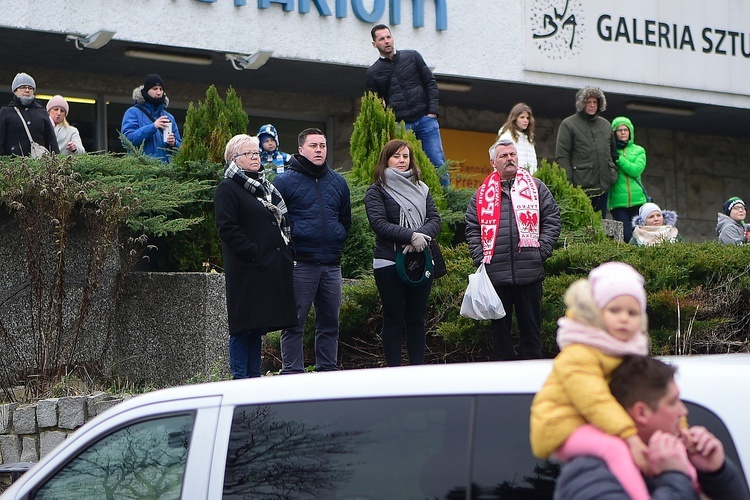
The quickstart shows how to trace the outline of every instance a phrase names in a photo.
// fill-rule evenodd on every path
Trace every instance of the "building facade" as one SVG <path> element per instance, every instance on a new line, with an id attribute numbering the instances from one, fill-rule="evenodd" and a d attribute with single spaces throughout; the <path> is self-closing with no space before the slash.
<path id="1" fill-rule="evenodd" d="M 10 82 L 19 70 L 35 77 L 39 96 L 62 94 L 71 101 L 69 121 L 80 129 L 87 151 L 122 151 L 118 135 L 123 112 L 132 104 L 131 94 L 149 72 L 162 74 L 171 109 L 181 127 L 189 104 L 204 99 L 206 89 L 214 83 L 222 94 L 230 85 L 239 93 L 250 119 L 249 134 L 269 121 L 279 129 L 282 151 L 296 152 L 296 134 L 308 125 L 323 128 L 329 137 L 332 165 L 349 168 L 349 139 L 364 89 L 366 68 L 378 58 L 369 34 L 373 24 L 391 25 L 396 49 L 418 49 L 437 78 L 440 90 L 440 120 L 447 156 L 474 172 L 490 171 L 486 150 L 513 104 L 522 101 L 533 107 L 537 123 L 537 154 L 553 160 L 556 132 L 561 120 L 574 112 L 575 90 L 590 84 L 604 89 L 608 100 L 607 119 L 626 114 L 636 125 L 638 141 L 649 153 L 644 183 L 657 203 L 680 214 L 680 231 L 690 242 L 714 239 L 715 216 L 728 196 L 750 196 L 745 123 L 750 117 L 750 99 L 742 87 L 750 78 L 750 6 L 740 0 L 686 3 L 675 0 L 616 2 L 608 0 L 219 0 L 35 1 L 28 3 L 30 15 L 3 16 L 0 20 L 0 82 L 7 82 L 0 99 L 10 100 Z M 17 4 L 0 0 L 2 12 L 18 12 Z"/>

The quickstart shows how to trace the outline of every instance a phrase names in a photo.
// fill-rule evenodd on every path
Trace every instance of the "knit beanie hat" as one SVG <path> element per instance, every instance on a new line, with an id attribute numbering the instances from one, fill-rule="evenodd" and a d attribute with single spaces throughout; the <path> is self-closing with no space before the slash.
<path id="1" fill-rule="evenodd" d="M 144 84 L 144 91 L 147 91 L 156 86 L 160 86 L 164 88 L 163 80 L 160 75 L 156 74 L 150 74 L 145 77 Z"/>
<path id="2" fill-rule="evenodd" d="M 12 85 L 12 92 L 14 92 L 21 86 L 27 85 L 33 87 L 36 91 L 36 85 L 34 80 L 31 76 L 27 74 L 22 72 L 17 74 L 13 80 Z"/>
<path id="3" fill-rule="evenodd" d="M 64 109 L 67 117 L 69 110 L 69 105 L 67 101 L 60 95 L 54 95 L 49 101 L 46 106 L 47 111 L 49 111 L 55 107 L 60 107 Z"/>
<path id="4" fill-rule="evenodd" d="M 645 224 L 646 220 L 649 215 L 655 211 L 662 212 L 660 208 L 657 204 L 649 202 L 642 205 L 639 210 L 639 216 L 642 222 Z"/>
<path id="5" fill-rule="evenodd" d="M 725 215 L 729 216 L 732 209 L 735 205 L 740 204 L 744 206 L 746 206 L 743 200 L 738 197 L 733 197 L 728 200 L 727 200 L 723 206 L 724 211 Z"/>
<path id="6" fill-rule="evenodd" d="M 646 293 L 644 287 L 644 278 L 630 265 L 620 262 L 606 262 L 591 271 L 588 278 L 594 300 L 599 308 L 603 308 L 612 300 L 619 296 L 626 295 L 634 297 L 641 306 L 641 311 L 645 313 L 646 309 Z"/>

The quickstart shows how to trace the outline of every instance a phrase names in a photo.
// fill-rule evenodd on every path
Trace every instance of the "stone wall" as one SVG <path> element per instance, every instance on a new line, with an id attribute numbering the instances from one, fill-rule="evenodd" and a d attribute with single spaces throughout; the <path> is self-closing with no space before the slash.
<path id="1" fill-rule="evenodd" d="M 77 396 L 45 399 L 30 405 L 19 405 L 15 403 L 0 405 L 0 464 L 20 462 L 36 462 L 58 445 L 71 433 L 93 418 L 122 401 L 123 397 L 113 397 L 101 392 L 87 396 Z"/>

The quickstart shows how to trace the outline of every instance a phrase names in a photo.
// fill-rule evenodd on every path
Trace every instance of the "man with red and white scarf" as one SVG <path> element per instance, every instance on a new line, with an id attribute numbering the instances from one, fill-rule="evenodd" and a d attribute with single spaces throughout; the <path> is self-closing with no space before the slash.
<path id="1" fill-rule="evenodd" d="M 516 148 L 511 141 L 503 139 L 495 142 L 489 149 L 490 162 L 494 170 L 484 181 L 472 198 L 466 212 L 466 238 L 472 258 L 477 266 L 484 262 L 489 276 L 503 304 L 506 314 L 504 318 L 492 321 L 491 329 L 495 360 L 514 360 L 516 355 L 511 335 L 512 315 L 515 309 L 520 336 L 519 358 L 524 359 L 541 359 L 541 313 L 542 283 L 544 279 L 544 261 L 551 255 L 561 229 L 559 207 L 546 185 L 522 168 L 518 168 Z"/>

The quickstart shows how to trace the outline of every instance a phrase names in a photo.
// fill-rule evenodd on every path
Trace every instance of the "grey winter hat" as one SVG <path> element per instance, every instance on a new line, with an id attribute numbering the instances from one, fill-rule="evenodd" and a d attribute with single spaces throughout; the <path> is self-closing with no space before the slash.
<path id="1" fill-rule="evenodd" d="M 17 74 L 13 80 L 12 85 L 12 93 L 20 87 L 26 85 L 33 87 L 36 91 L 36 85 L 34 80 L 31 76 L 27 74 L 22 72 Z"/>

